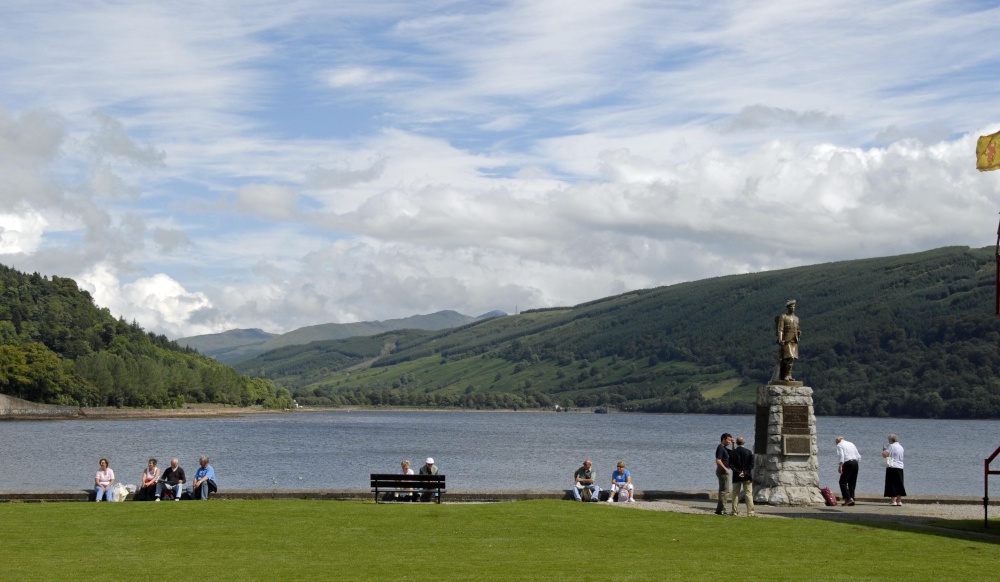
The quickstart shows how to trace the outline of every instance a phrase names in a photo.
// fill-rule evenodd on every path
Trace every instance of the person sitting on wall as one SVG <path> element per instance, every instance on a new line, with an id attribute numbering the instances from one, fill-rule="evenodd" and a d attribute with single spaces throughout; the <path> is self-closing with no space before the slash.
<path id="1" fill-rule="evenodd" d="M 209 463 L 209 457 L 203 456 L 199 458 L 200 467 L 196 472 L 194 481 L 192 484 L 192 499 L 199 500 L 208 500 L 210 493 L 217 492 L 217 486 L 215 480 L 215 475 L 213 467 Z"/>
<path id="2" fill-rule="evenodd" d="M 102 499 L 109 502 L 113 500 L 113 485 L 115 482 L 115 476 L 113 471 L 109 466 L 109 462 L 107 458 L 101 458 L 99 461 L 100 471 L 96 472 L 95 483 L 95 501 L 99 503 Z"/>
<path id="3" fill-rule="evenodd" d="M 155 497 L 155 501 L 159 501 L 165 492 L 176 501 L 180 501 L 182 490 L 182 486 L 186 481 L 185 471 L 179 466 L 179 462 L 177 458 L 172 458 L 170 462 L 170 467 L 163 471 L 156 486 Z"/>
<path id="4" fill-rule="evenodd" d="M 634 502 L 633 491 L 634 490 L 630 473 L 626 468 L 624 460 L 618 460 L 616 469 L 612 475 L 612 485 L 608 502 L 614 501 L 617 495 L 622 502 L 621 496 L 624 495 L 624 501 L 630 502 Z"/>
<path id="5" fill-rule="evenodd" d="M 147 468 L 142 472 L 141 485 L 134 498 L 135 501 L 149 501 L 153 499 L 155 495 L 156 487 L 158 481 L 160 477 L 161 472 L 157 465 L 157 460 L 154 458 L 150 458 L 147 464 Z"/>
<path id="6" fill-rule="evenodd" d="M 600 488 L 597 484 L 593 472 L 591 459 L 585 459 L 582 466 L 574 474 L 574 482 L 573 495 L 575 500 L 580 501 L 598 502 Z"/>

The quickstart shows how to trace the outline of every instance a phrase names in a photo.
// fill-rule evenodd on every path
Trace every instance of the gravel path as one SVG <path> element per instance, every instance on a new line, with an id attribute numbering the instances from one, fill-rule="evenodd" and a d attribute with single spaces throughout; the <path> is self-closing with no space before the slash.
<path id="1" fill-rule="evenodd" d="M 894 507 L 884 503 L 859 503 L 852 507 L 839 506 L 835 507 L 774 507 L 766 505 L 757 505 L 756 510 L 757 517 L 778 518 L 806 517 L 811 518 L 845 520 L 890 521 L 905 523 L 920 523 L 938 519 L 962 519 L 981 520 L 983 516 L 983 505 L 929 504 L 905 504 L 901 507 Z M 628 504 L 627 507 L 643 510 L 664 511 L 692 514 L 713 514 L 716 506 L 715 501 L 703 500 L 694 501 L 653 501 Z M 1000 514 L 1000 508 L 990 505 L 990 520 L 995 520 Z M 741 506 L 740 510 L 745 512 L 745 506 Z M 625 504 L 613 504 L 620 507 Z"/>

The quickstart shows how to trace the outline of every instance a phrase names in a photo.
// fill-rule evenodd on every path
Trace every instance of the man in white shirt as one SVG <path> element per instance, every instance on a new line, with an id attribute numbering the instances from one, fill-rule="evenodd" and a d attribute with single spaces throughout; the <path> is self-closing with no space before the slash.
<path id="1" fill-rule="evenodd" d="M 855 505 L 854 497 L 858 474 L 860 455 L 856 446 L 852 443 L 845 440 L 843 436 L 836 436 L 836 443 L 839 462 L 838 467 L 838 472 L 840 476 L 839 482 L 841 490 L 843 503 L 846 507 Z"/>

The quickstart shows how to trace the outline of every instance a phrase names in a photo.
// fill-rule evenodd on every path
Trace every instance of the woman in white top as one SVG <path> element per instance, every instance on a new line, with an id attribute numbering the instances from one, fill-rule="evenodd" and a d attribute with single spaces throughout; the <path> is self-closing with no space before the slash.
<path id="1" fill-rule="evenodd" d="M 109 461 L 105 458 L 101 458 L 99 462 L 101 470 L 96 473 L 95 482 L 95 501 L 100 502 L 103 496 L 105 501 L 112 501 L 112 487 L 115 481 L 114 471 L 109 468 Z"/>
<path id="2" fill-rule="evenodd" d="M 411 462 L 408 460 L 403 460 L 401 463 L 401 474 L 406 475 L 414 475 L 414 472 L 411 467 Z M 398 492 L 394 495 L 396 499 L 411 500 L 415 497 L 415 493 L 403 493 L 401 496 Z"/>
<path id="3" fill-rule="evenodd" d="M 895 506 L 902 506 L 901 496 L 906 496 L 904 485 L 904 450 L 901 444 L 899 444 L 897 435 L 890 433 L 888 440 L 890 444 L 888 448 L 883 447 L 882 457 L 887 459 L 887 465 L 885 477 L 884 496 L 891 499 L 890 505 Z"/>
<path id="4" fill-rule="evenodd" d="M 147 468 L 143 471 L 141 480 L 142 486 L 135 496 L 135 500 L 142 500 L 149 501 L 154 499 L 156 486 L 159 479 L 161 472 L 157 465 L 157 460 L 151 457 L 148 461 Z"/>

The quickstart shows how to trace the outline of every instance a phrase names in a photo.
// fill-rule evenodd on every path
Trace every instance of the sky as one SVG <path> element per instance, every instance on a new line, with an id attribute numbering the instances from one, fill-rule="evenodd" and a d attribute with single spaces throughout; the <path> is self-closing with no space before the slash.
<path id="1" fill-rule="evenodd" d="M 999 43 L 993 42 L 1000 10 L 988 2 L 898 1 L 449 1 L 390 0 L 174 1 L 3 0 L 0 4 L 0 263 L 24 272 L 72 278 L 113 314 L 173 338 L 251 327 L 279 333 L 308 325 L 389 319 L 450 309 L 471 315 L 575 304 L 636 289 L 725 275 L 920 251 L 949 245 L 992 246 L 1000 207 L 1000 174 L 975 171 L 975 139 L 1000 130 Z"/>

